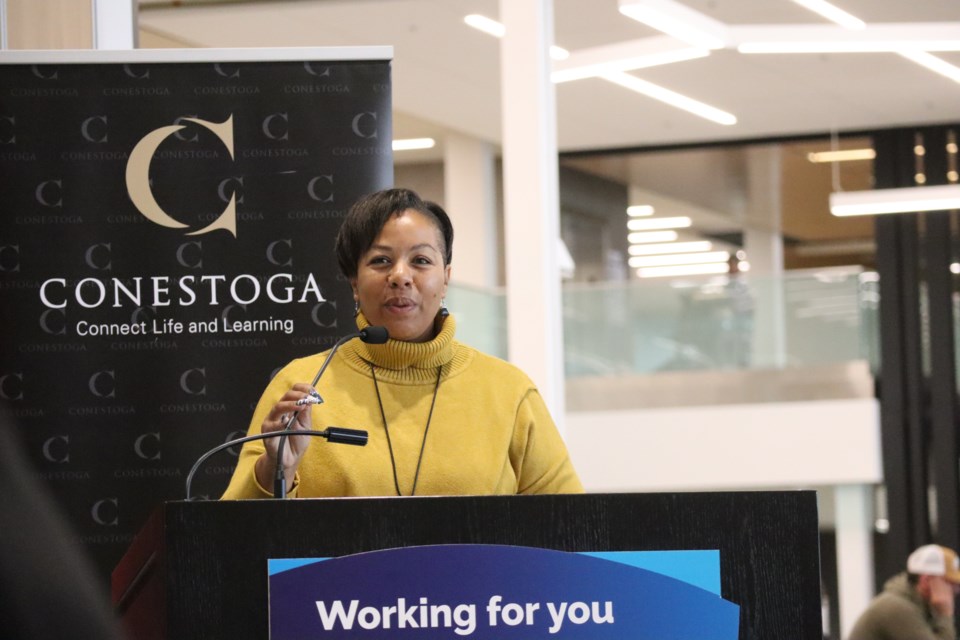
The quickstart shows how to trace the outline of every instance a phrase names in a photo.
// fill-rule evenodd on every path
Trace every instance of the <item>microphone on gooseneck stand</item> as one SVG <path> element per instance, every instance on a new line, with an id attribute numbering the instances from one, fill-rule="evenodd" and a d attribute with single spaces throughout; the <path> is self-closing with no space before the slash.
<path id="1" fill-rule="evenodd" d="M 191 489 L 193 478 L 196 472 L 209 457 L 225 449 L 251 441 L 268 439 L 277 437 L 284 438 L 290 435 L 283 430 L 252 435 L 228 441 L 208 451 L 200 457 L 191 469 L 186 479 L 185 498 L 189 502 L 192 498 Z M 363 446 L 367 445 L 368 435 L 366 431 L 334 427 L 330 427 L 323 431 L 300 431 L 296 435 L 324 437 L 328 442 Z"/>
<path id="2" fill-rule="evenodd" d="M 310 405 L 323 403 L 323 399 L 316 391 L 316 386 L 332 358 L 340 346 L 353 339 L 359 337 L 364 343 L 373 344 L 383 344 L 388 340 L 389 336 L 387 329 L 381 326 L 370 326 L 357 332 L 347 335 L 336 342 L 326 357 L 311 384 L 314 390 L 309 397 L 297 402 L 300 404 Z M 274 497 L 280 499 L 286 498 L 286 478 L 284 473 L 282 461 L 288 435 L 292 432 L 292 427 L 298 416 L 298 412 L 294 412 L 280 433 L 281 437 L 278 447 L 274 486 Z M 366 444 L 367 434 L 363 432 L 363 443 L 338 440 L 336 436 L 327 437 L 329 441 L 351 444 Z"/>
<path id="3" fill-rule="evenodd" d="M 289 435 L 293 422 L 297 418 L 295 413 L 293 417 L 286 425 L 284 430 L 252 435 L 228 441 L 204 453 L 192 467 L 186 479 L 186 500 L 191 500 L 191 487 L 194 474 L 208 458 L 221 451 L 249 441 L 269 439 L 277 437 L 281 438 L 278 454 L 278 462 L 276 476 L 275 497 L 284 498 L 286 494 L 285 479 L 282 470 L 282 455 L 284 443 Z M 303 405 L 310 405 L 322 403 L 322 399 L 315 390 L 316 385 L 337 349 L 343 344 L 352 339 L 358 337 L 364 342 L 370 344 L 383 344 L 389 339 L 388 331 L 383 326 L 370 326 L 363 330 L 344 337 L 337 342 L 326 357 L 312 383 L 314 393 L 297 403 Z M 322 437 L 333 443 L 363 446 L 367 445 L 368 435 L 366 431 L 334 427 L 330 427 L 323 431 L 301 431 L 294 435 Z"/>

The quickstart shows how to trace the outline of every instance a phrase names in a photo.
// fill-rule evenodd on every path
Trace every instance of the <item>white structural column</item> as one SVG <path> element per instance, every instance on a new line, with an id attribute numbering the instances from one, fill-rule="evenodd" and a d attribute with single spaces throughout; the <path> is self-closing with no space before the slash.
<path id="1" fill-rule="evenodd" d="M 0 0 L 0 50 L 8 49 L 8 31 L 7 8 L 7 0 Z"/>
<path id="2" fill-rule="evenodd" d="M 562 317 L 558 256 L 559 216 L 555 91 L 549 78 L 550 68 L 549 48 L 553 37 L 552 0 L 499 0 L 500 18 L 507 31 L 501 42 L 501 77 L 503 136 L 504 210 L 509 359 L 528 373 L 538 387 L 562 433 L 564 412 Z"/>
<path id="3" fill-rule="evenodd" d="M 451 134 L 444 139 L 444 202 L 455 229 L 454 280 L 458 283 L 487 288 L 495 287 L 498 283 L 495 172 L 494 152 L 491 144 L 474 138 L 459 134 Z"/>
<path id="4" fill-rule="evenodd" d="M 93 12 L 93 48 L 100 49 L 134 49 L 137 45 L 137 5 L 135 0 L 92 0 Z"/>
<path id="5" fill-rule="evenodd" d="M 786 358 L 783 273 L 784 273 L 781 210 L 782 175 L 780 151 L 774 144 L 766 147 L 751 148 L 747 154 L 748 204 L 744 226 L 744 246 L 750 266 L 749 280 L 755 295 L 751 365 L 756 368 L 778 368 L 785 365 Z"/>
<path id="6" fill-rule="evenodd" d="M 874 594 L 873 531 L 873 494 L 870 485 L 843 485 L 835 488 L 836 532 L 838 588 L 838 598 L 840 621 L 840 634 L 831 634 L 831 637 L 847 637 L 860 614 L 864 611 Z"/>

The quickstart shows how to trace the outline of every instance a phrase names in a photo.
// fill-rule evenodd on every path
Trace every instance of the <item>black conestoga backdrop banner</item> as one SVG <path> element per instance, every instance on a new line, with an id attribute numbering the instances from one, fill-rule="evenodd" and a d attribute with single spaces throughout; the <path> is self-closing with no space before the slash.
<path id="1" fill-rule="evenodd" d="M 212 52 L 208 62 L 142 62 L 0 64 L 0 397 L 14 415 L 37 476 L 24 481 L 48 483 L 105 579 L 151 511 L 164 500 L 183 498 L 186 474 L 200 454 L 227 440 L 244 435 L 255 404 L 272 375 L 290 359 L 327 349 L 340 336 L 355 330 L 351 291 L 337 270 L 333 241 L 346 210 L 359 196 L 392 184 L 390 64 L 387 56 L 318 49 L 307 60 L 231 61 L 229 52 Z M 216 500 L 228 482 L 238 451 L 231 450 L 211 459 L 194 480 L 193 494 Z"/>

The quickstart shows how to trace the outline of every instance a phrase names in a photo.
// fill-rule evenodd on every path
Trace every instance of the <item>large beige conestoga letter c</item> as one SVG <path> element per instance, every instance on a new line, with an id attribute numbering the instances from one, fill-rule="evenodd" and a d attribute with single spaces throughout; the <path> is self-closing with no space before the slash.
<path id="1" fill-rule="evenodd" d="M 169 136 L 185 127 L 185 125 L 171 125 L 156 129 L 145 136 L 137 143 L 130 155 L 126 169 L 126 183 L 129 195 L 133 203 L 142 214 L 151 221 L 159 225 L 171 228 L 184 228 L 188 226 L 176 220 L 166 213 L 155 200 L 150 187 L 149 178 L 149 168 L 153 157 L 160 144 Z M 205 228 L 185 234 L 187 235 L 199 235 L 223 228 L 236 237 L 236 196 L 234 192 L 227 206 L 218 218 Z M 232 116 L 220 124 L 193 118 L 184 118 L 184 120 L 203 126 L 212 132 L 224 143 L 232 159 L 234 158 Z"/>

